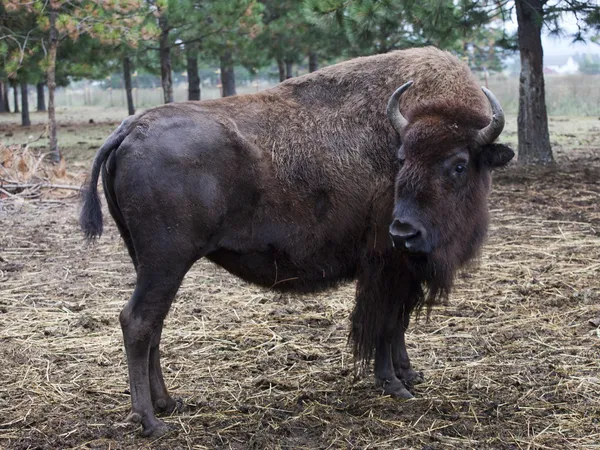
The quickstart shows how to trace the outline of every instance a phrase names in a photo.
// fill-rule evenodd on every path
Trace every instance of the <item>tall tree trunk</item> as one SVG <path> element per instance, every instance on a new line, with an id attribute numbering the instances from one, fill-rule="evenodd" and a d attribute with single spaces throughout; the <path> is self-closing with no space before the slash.
<path id="1" fill-rule="evenodd" d="M 317 70 L 318 70 L 318 56 L 316 52 L 312 51 L 310 51 L 308 60 L 309 72 L 313 72 Z"/>
<path id="2" fill-rule="evenodd" d="M 549 137 L 543 69 L 543 51 L 541 41 L 541 30 L 543 22 L 543 5 L 546 0 L 515 0 L 518 25 L 518 39 L 520 52 L 521 68 L 519 88 L 518 137 L 518 162 L 524 164 L 546 164 L 553 163 L 553 157 Z"/>
<path id="3" fill-rule="evenodd" d="M 226 97 L 236 95 L 235 79 L 233 62 L 232 57 L 231 51 L 227 49 L 221 54 L 220 61 L 221 75 L 222 93 L 222 97 Z"/>
<path id="4" fill-rule="evenodd" d="M 186 53 L 187 63 L 188 91 L 188 100 L 192 101 L 195 100 L 200 100 L 201 96 L 200 78 L 198 68 L 198 47 L 192 44 L 188 46 Z"/>
<path id="5" fill-rule="evenodd" d="M 21 108 L 22 126 L 27 126 L 27 127 L 31 126 L 29 111 L 28 96 L 28 89 L 26 81 L 20 81 L 22 107 Z"/>
<path id="6" fill-rule="evenodd" d="M 36 84 L 37 94 L 37 111 L 47 111 L 46 107 L 45 98 L 44 87 L 45 83 L 44 82 L 40 82 Z"/>
<path id="7" fill-rule="evenodd" d="M 281 82 L 285 80 L 286 78 L 285 69 L 285 65 L 283 59 L 279 58 L 277 58 L 277 61 L 279 73 L 279 81 Z"/>
<path id="8" fill-rule="evenodd" d="M 14 113 L 19 113 L 20 111 L 19 107 L 18 94 L 18 82 L 15 80 L 11 80 L 11 85 L 13 89 L 14 109 Z"/>
<path id="9" fill-rule="evenodd" d="M 49 15 L 49 41 L 48 62 L 47 73 L 48 95 L 48 119 L 49 117 L 48 127 L 50 154 L 51 160 L 56 163 L 60 162 L 61 158 L 61 154 L 58 147 L 57 132 L 55 109 L 55 96 L 56 82 L 55 78 L 56 58 L 58 43 L 58 39 L 56 25 L 56 20 L 58 14 L 56 10 L 51 9 Z"/>
<path id="10" fill-rule="evenodd" d="M 2 113 L 6 112 L 6 104 L 4 100 L 4 84 L 0 79 L 0 113 Z"/>
<path id="11" fill-rule="evenodd" d="M 4 103 L 4 110 L 9 113 L 11 112 L 9 102 L 9 83 L 7 79 L 3 84 L 4 93 L 3 97 Z"/>
<path id="12" fill-rule="evenodd" d="M 131 62 L 129 57 L 125 56 L 123 59 L 123 72 L 126 94 L 128 110 L 128 115 L 135 115 L 135 109 L 133 99 L 132 90 L 131 67 Z"/>
<path id="13" fill-rule="evenodd" d="M 286 78 L 287 79 L 292 78 L 293 76 L 293 61 L 291 60 L 285 60 Z"/>
<path id="14" fill-rule="evenodd" d="M 159 52 L 160 56 L 161 81 L 163 92 L 164 104 L 174 102 L 173 92 L 172 71 L 171 57 L 169 41 L 169 32 L 170 30 L 167 17 L 164 11 L 159 18 L 159 26 L 161 30 L 160 39 L 160 48 Z"/>

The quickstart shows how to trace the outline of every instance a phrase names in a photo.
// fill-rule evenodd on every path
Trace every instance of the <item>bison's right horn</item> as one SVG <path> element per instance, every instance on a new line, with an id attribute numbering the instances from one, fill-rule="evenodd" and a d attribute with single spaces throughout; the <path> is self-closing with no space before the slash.
<path id="1" fill-rule="evenodd" d="M 505 120 L 504 113 L 498 101 L 492 92 L 482 86 L 483 91 L 490 103 L 492 111 L 492 120 L 487 126 L 479 131 L 477 137 L 477 142 L 481 145 L 491 144 L 501 133 L 505 124 Z"/>
<path id="2" fill-rule="evenodd" d="M 399 101 L 401 96 L 406 90 L 412 86 L 413 81 L 409 81 L 397 89 L 392 95 L 388 102 L 387 109 L 387 115 L 394 129 L 397 131 L 401 138 L 403 138 L 404 130 L 408 124 L 408 120 L 400 113 L 399 108 Z"/>

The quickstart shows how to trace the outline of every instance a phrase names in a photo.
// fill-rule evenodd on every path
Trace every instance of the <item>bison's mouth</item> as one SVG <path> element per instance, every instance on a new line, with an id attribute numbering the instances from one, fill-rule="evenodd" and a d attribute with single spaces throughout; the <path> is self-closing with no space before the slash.
<path id="1" fill-rule="evenodd" d="M 427 255 L 431 253 L 430 246 L 425 242 L 420 241 L 416 239 L 400 239 L 390 235 L 393 247 L 398 251 L 401 251 L 408 254 L 412 257 L 417 258 L 426 258 Z"/>
<path id="2" fill-rule="evenodd" d="M 431 276 L 431 269 L 433 262 L 431 253 L 417 252 L 402 250 L 398 250 L 404 254 L 407 266 L 415 278 L 422 282 Z"/>

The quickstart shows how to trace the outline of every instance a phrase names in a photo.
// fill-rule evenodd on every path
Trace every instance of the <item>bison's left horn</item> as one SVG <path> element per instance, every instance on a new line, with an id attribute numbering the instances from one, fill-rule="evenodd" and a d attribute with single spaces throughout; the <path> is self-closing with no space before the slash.
<path id="1" fill-rule="evenodd" d="M 492 92 L 482 86 L 483 91 L 490 103 L 492 111 L 492 120 L 486 127 L 480 130 L 477 136 L 477 141 L 480 145 L 491 144 L 501 133 L 505 124 L 505 120 L 504 113 L 498 101 Z"/>
<path id="2" fill-rule="evenodd" d="M 387 115 L 394 129 L 397 131 L 401 138 L 403 138 L 404 130 L 408 124 L 408 120 L 400 113 L 399 108 L 399 101 L 401 96 L 406 90 L 412 86 L 413 81 L 409 81 L 397 89 L 392 95 L 388 102 L 387 109 Z"/>

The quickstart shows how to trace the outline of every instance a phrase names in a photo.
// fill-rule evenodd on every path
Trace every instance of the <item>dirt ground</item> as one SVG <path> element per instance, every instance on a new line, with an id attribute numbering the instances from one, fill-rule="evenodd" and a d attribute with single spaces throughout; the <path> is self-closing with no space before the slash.
<path id="1" fill-rule="evenodd" d="M 124 422 L 130 406 L 126 365 L 118 316 L 134 285 L 134 270 L 110 218 L 104 234 L 96 246 L 86 247 L 77 226 L 78 204 L 73 190 L 37 190 L 32 199 L 3 195 L 0 208 L 0 447 L 9 449 L 104 448 L 258 448 L 569 449 L 600 449 L 600 122 L 598 118 L 552 118 L 551 130 L 558 166 L 530 171 L 513 165 L 496 175 L 490 202 L 492 221 L 488 242 L 478 265 L 460 276 L 450 302 L 411 325 L 407 343 L 415 367 L 425 373 L 425 382 L 415 387 L 413 400 L 400 401 L 382 396 L 370 374 L 356 377 L 346 340 L 353 297 L 353 285 L 319 295 L 295 297 L 270 292 L 245 283 L 207 262 L 198 262 L 188 274 L 168 318 L 163 336 L 162 353 L 166 381 L 173 394 L 185 402 L 184 412 L 165 418 L 172 431 L 156 441 L 141 438 L 138 426 Z M 80 175 L 87 168 L 98 146 L 124 112 L 63 111 L 62 141 L 70 172 Z M 42 132 L 41 119 L 27 132 L 6 115 L 0 117 L 0 142 L 24 142 Z M 515 143 L 515 117 L 510 118 L 504 140 Z M 31 144 L 43 152 L 44 140 Z"/>

